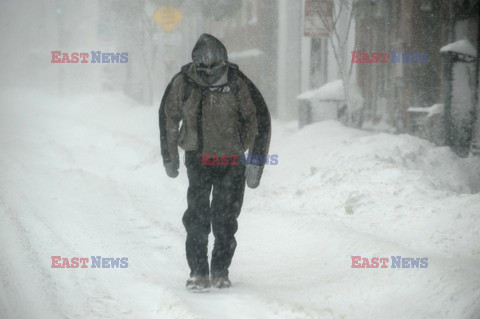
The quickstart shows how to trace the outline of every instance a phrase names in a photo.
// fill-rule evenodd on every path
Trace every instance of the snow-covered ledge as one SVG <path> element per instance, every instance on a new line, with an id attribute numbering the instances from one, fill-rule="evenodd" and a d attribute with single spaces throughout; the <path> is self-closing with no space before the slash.
<path id="1" fill-rule="evenodd" d="M 459 54 L 464 55 L 470 58 L 475 58 L 477 57 L 477 53 L 475 48 L 468 40 L 464 39 L 445 45 L 440 50 L 441 53 L 449 53 L 451 52 Z"/>

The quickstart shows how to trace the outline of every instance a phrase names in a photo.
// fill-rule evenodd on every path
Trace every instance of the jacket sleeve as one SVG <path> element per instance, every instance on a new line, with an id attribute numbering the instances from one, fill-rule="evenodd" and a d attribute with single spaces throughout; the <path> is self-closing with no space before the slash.
<path id="1" fill-rule="evenodd" d="M 255 133 L 252 138 L 252 142 L 249 146 L 249 152 L 254 156 L 259 156 L 263 159 L 266 159 L 268 154 L 271 134 L 271 117 L 266 103 L 258 88 L 242 73 L 238 71 L 240 77 L 245 83 L 248 90 L 249 96 L 255 107 L 255 121 L 253 121 L 256 127 L 250 129 Z M 266 161 L 261 161 L 261 165 L 262 171 Z"/>
<path id="2" fill-rule="evenodd" d="M 160 143 L 161 147 L 161 153 L 164 165 L 168 163 L 174 163 L 178 169 L 179 163 L 178 147 L 177 143 L 179 131 L 179 122 L 181 121 L 182 117 L 179 111 L 180 106 L 179 82 L 182 79 L 177 75 L 172 80 L 167 87 L 165 91 L 160 105 L 159 112 Z"/>

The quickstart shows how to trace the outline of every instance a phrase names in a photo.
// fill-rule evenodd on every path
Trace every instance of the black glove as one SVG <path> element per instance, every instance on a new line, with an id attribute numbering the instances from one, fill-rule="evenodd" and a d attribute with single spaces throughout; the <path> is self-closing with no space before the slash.
<path id="1" fill-rule="evenodd" d="M 247 185 L 248 187 L 253 189 L 257 187 L 259 185 L 263 169 L 263 167 L 258 165 L 247 165 L 245 173 L 246 177 Z"/>
<path id="2" fill-rule="evenodd" d="M 165 169 L 168 176 L 172 178 L 176 178 L 178 176 L 179 172 L 178 171 L 179 165 L 178 163 L 170 162 L 166 162 L 168 163 L 164 163 Z"/>

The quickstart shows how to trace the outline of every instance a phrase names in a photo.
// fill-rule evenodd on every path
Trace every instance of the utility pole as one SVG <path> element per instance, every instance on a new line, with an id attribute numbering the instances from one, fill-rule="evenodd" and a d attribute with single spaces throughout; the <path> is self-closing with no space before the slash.
<path id="1" fill-rule="evenodd" d="M 474 103 L 473 107 L 474 107 L 473 117 L 472 122 L 473 120 L 473 134 L 471 146 L 470 150 L 473 155 L 480 156 L 480 103 L 479 99 L 480 81 L 480 73 L 479 69 L 480 65 L 480 23 L 477 22 L 477 57 L 475 71 L 475 78 L 474 99 Z M 477 21 L 480 21 L 480 12 L 477 10 Z"/>

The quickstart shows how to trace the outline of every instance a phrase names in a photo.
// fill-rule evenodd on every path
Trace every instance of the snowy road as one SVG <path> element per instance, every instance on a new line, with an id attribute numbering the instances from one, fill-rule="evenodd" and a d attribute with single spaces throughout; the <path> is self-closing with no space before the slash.
<path id="1" fill-rule="evenodd" d="M 184 249 L 185 235 L 181 219 L 185 207 L 187 180 L 184 166 L 177 179 L 169 179 L 164 172 L 159 153 L 157 109 L 138 106 L 119 96 L 104 95 L 61 100 L 38 92 L 6 91 L 1 93 L 0 118 L 0 318 L 367 318 L 479 318 L 480 304 L 480 194 L 471 194 L 480 191 L 480 164 L 474 159 L 459 159 L 445 148 L 435 148 L 427 142 L 407 135 L 373 134 L 346 128 L 335 122 L 320 123 L 299 131 L 291 125 L 274 122 L 271 153 L 279 154 L 279 165 L 267 167 L 259 190 L 247 190 L 244 206 L 239 220 L 238 247 L 231 270 L 232 289 L 214 290 L 207 294 L 189 294 L 184 287 L 188 272 Z M 108 269 L 51 269 L 51 256 L 74 257 L 128 257 L 128 268 Z M 428 268 L 402 269 L 351 269 L 351 256 L 376 257 L 428 257 Z"/>

